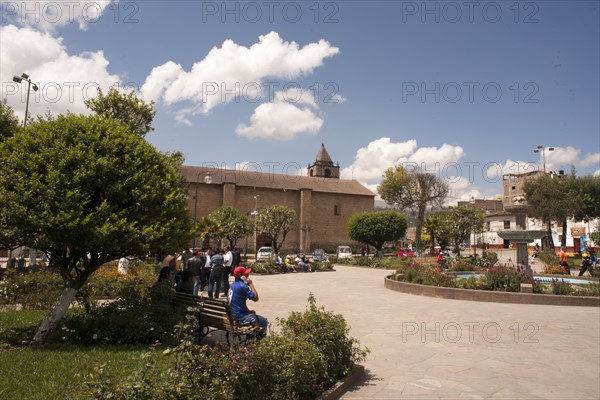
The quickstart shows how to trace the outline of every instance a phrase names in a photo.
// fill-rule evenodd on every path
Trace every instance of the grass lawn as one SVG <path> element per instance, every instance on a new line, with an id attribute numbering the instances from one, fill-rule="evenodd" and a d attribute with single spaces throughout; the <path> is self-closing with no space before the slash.
<path id="1" fill-rule="evenodd" d="M 148 360 L 141 361 L 141 354 L 148 352 L 148 347 L 136 346 L 112 346 L 88 347 L 57 343 L 36 347 L 30 347 L 25 344 L 32 337 L 46 312 L 42 311 L 8 311 L 0 313 L 0 376 L 0 399 L 6 400 L 53 399 L 93 399 L 92 392 L 85 384 L 82 376 L 90 371 L 96 363 L 106 364 L 104 372 L 115 379 L 119 379 L 139 370 Z M 168 364 L 170 358 L 163 356 L 158 350 L 151 356 L 158 363 Z"/>

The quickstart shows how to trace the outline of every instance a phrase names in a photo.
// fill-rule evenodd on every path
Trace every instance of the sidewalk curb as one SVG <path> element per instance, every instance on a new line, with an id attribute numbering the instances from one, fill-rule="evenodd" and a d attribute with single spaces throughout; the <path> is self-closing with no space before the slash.
<path id="1" fill-rule="evenodd" d="M 365 369 L 363 365 L 358 365 L 353 369 L 352 373 L 341 381 L 337 383 L 315 399 L 317 400 L 335 400 L 340 398 L 346 391 L 348 389 L 362 379 L 365 375 Z"/>

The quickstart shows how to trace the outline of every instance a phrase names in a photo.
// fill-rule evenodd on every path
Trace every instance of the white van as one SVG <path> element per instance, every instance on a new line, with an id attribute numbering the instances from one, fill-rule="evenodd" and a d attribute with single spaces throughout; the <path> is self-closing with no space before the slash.
<path id="1" fill-rule="evenodd" d="M 336 252 L 337 258 L 342 259 L 347 259 L 352 258 L 352 251 L 350 247 L 348 246 L 338 246 Z"/>
<path id="2" fill-rule="evenodd" d="M 275 256 L 274 254 L 274 250 L 273 248 L 268 246 L 265 246 L 258 249 L 256 257 L 256 261 L 260 261 L 273 260 Z"/>

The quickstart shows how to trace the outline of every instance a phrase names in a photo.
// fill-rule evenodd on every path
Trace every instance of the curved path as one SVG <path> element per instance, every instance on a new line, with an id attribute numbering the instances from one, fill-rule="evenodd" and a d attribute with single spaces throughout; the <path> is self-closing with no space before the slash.
<path id="1" fill-rule="evenodd" d="M 336 272 L 308 273 L 294 273 L 283 275 L 253 276 L 261 300 L 253 305 L 258 313 L 267 316 L 277 330 L 276 317 L 286 317 L 292 310 L 301 311 L 306 308 L 308 293 L 314 293 L 318 305 L 344 316 L 351 327 L 350 334 L 371 350 L 365 365 L 368 374 L 366 380 L 346 393 L 343 399 L 574 399 L 600 399 L 600 313 L 596 307 L 572 307 L 489 303 L 431 298 L 398 293 L 384 288 L 383 281 L 390 271 L 337 265 Z"/>

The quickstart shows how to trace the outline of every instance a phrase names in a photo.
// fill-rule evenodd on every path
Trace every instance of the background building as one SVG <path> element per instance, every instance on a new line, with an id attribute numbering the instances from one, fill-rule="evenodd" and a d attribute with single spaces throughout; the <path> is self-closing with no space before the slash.
<path id="1" fill-rule="evenodd" d="M 339 179 L 339 165 L 335 165 L 322 144 L 314 163 L 308 166 L 308 176 L 288 175 L 242 168 L 236 170 L 216 168 L 208 166 L 182 166 L 181 171 L 189 186 L 188 204 L 192 218 L 198 220 L 224 205 L 233 206 L 251 218 L 254 210 L 259 212 L 269 206 L 277 204 L 286 206 L 294 210 L 298 217 L 299 225 L 297 230 L 290 232 L 284 244 L 285 250 L 309 252 L 316 248 L 329 248 L 342 244 L 352 244 L 346 232 L 347 222 L 352 215 L 359 212 L 373 211 L 375 194 L 356 181 Z M 253 237 L 238 241 L 238 246 L 253 250 Z M 270 244 L 267 238 L 259 236 L 257 240 L 257 247 Z"/>

